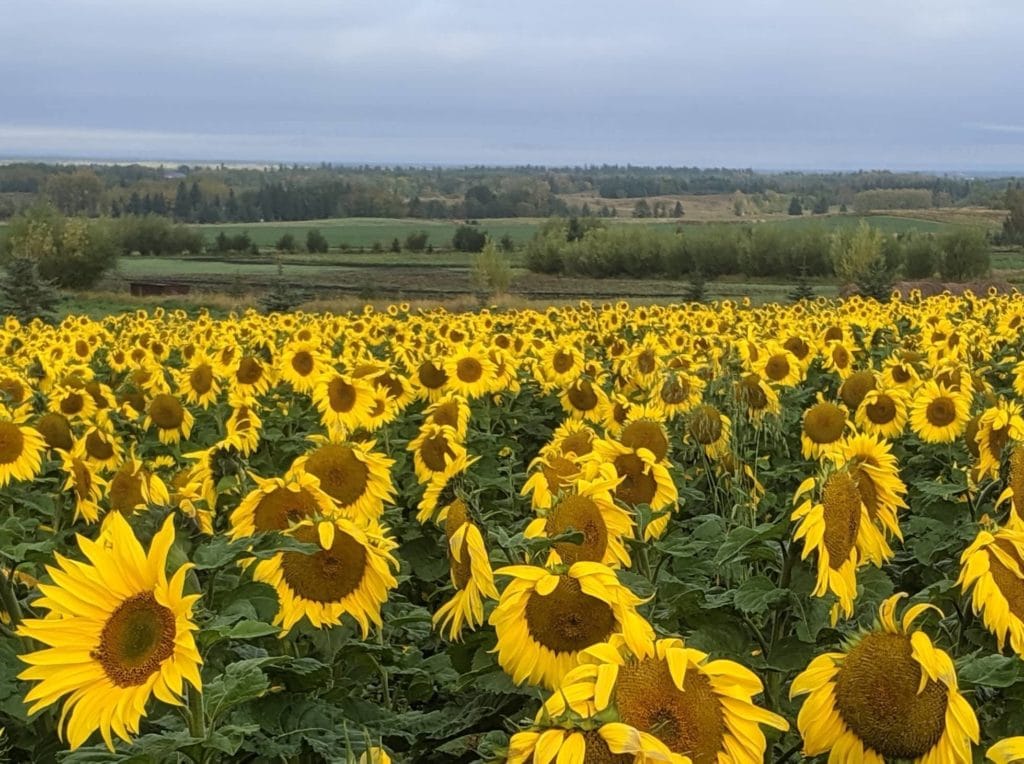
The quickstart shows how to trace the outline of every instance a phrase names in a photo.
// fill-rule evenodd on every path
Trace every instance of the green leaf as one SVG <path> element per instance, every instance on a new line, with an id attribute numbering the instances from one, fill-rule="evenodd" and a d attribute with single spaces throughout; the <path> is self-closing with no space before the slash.
<path id="1" fill-rule="evenodd" d="M 237 639 L 250 639 L 278 634 L 281 630 L 272 624 L 250 620 L 244 620 L 237 623 L 226 632 L 226 637 Z"/>
<path id="2" fill-rule="evenodd" d="M 963 660 L 958 666 L 958 676 L 963 682 L 979 686 L 997 688 L 1005 688 L 1014 684 L 1019 678 L 1021 662 L 1018 657 L 1006 657 L 995 654 L 991 654 L 980 657 L 971 657 Z"/>
<path id="3" fill-rule="evenodd" d="M 733 604 L 740 611 L 749 614 L 762 613 L 782 602 L 786 601 L 788 594 L 787 590 L 779 589 L 771 580 L 764 576 L 753 576 L 742 583 L 734 593 Z"/>

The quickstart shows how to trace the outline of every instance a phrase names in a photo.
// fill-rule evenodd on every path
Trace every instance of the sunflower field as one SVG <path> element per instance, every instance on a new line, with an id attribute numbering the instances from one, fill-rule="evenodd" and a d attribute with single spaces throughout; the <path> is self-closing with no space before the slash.
<path id="1" fill-rule="evenodd" d="M 945 763 L 1024 760 L 1024 302 L 1018 295 L 966 295 L 878 303 L 856 299 L 755 307 L 745 302 L 674 306 L 603 305 L 462 314 L 397 306 L 342 315 L 132 313 L 99 320 L 71 316 L 57 326 L 6 321 L 0 341 L 0 760 L 82 762 L 467 762 L 743 764 L 804 761 Z"/>

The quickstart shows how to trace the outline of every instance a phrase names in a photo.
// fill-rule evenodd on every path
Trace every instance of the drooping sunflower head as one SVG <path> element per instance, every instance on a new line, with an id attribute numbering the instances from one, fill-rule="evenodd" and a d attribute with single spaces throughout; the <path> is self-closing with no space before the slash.
<path id="1" fill-rule="evenodd" d="M 875 372 L 871 370 L 861 370 L 852 373 L 845 379 L 839 390 L 839 396 L 849 410 L 854 411 L 860 406 L 861 402 L 868 393 L 876 388 L 877 384 Z"/>
<path id="2" fill-rule="evenodd" d="M 110 480 L 107 497 L 111 514 L 129 515 L 150 505 L 167 505 L 169 501 L 169 492 L 162 480 L 137 459 L 128 457 L 119 467 Z"/>
<path id="3" fill-rule="evenodd" d="M 619 722 L 609 722 L 594 726 L 588 724 L 561 726 L 539 726 L 535 729 L 525 730 L 515 733 L 509 743 L 507 764 L 524 764 L 541 761 L 570 761 L 582 764 L 634 764 L 638 762 L 668 762 L 672 764 L 691 764 L 687 757 L 672 753 L 656 736 Z"/>
<path id="4" fill-rule="evenodd" d="M 244 498 L 230 516 L 230 534 L 232 538 L 251 536 L 258 532 L 283 531 L 297 523 L 319 516 L 331 517 L 336 513 L 332 500 L 320 487 L 316 477 L 301 471 L 293 471 L 284 478 L 263 479 L 253 476 L 258 486 Z"/>
<path id="5" fill-rule="evenodd" d="M 689 437 L 700 446 L 703 451 L 711 458 L 717 458 L 723 456 L 729 449 L 731 429 L 731 420 L 717 408 L 710 404 L 700 404 L 688 414 L 687 429 Z"/>
<path id="6" fill-rule="evenodd" d="M 457 641 L 466 627 L 475 628 L 484 623 L 484 599 L 498 599 L 498 593 L 494 583 L 492 570 L 481 530 L 470 516 L 468 507 L 462 499 L 456 499 L 446 507 L 444 522 L 446 549 L 452 584 L 456 591 L 452 598 L 442 605 L 432 617 L 433 625 L 443 633 L 447 631 L 448 638 Z"/>
<path id="7" fill-rule="evenodd" d="M 409 443 L 408 450 L 413 451 L 414 470 L 420 482 L 425 484 L 433 479 L 447 478 L 465 471 L 471 462 L 457 432 L 449 426 L 426 423 L 421 427 L 419 435 Z"/>
<path id="8" fill-rule="evenodd" d="M 599 384 L 585 376 L 581 376 L 573 380 L 568 381 L 559 393 L 559 398 L 565 411 L 573 417 L 593 422 L 599 422 L 608 416 L 609 398 Z"/>
<path id="9" fill-rule="evenodd" d="M 975 612 L 981 614 L 986 628 L 996 636 L 1000 651 L 1007 641 L 1016 654 L 1024 657 L 1024 532 L 1017 525 L 994 530 L 982 530 L 961 556 L 961 571 L 957 582 L 965 593 L 973 587 L 972 601 Z"/>
<path id="10" fill-rule="evenodd" d="M 777 414 L 781 410 L 778 395 L 772 387 L 756 372 L 750 372 L 741 376 L 735 387 L 735 394 L 737 401 L 745 407 L 752 420 L 756 423 L 760 422 L 766 414 Z"/>
<path id="11" fill-rule="evenodd" d="M 188 440 L 194 420 L 193 415 L 175 396 L 167 393 L 159 393 L 153 397 L 147 408 L 147 414 L 144 424 L 146 428 L 155 427 L 161 442 L 167 444 L 177 443 L 183 438 Z"/>
<path id="12" fill-rule="evenodd" d="M 815 658 L 793 682 L 791 696 L 808 695 L 796 722 L 804 741 L 804 753 L 810 757 L 840 749 L 851 761 L 908 760 L 915 762 L 971 762 L 971 743 L 977 743 L 980 733 L 974 712 L 959 692 L 953 662 L 945 652 L 934 646 L 925 632 L 913 630 L 913 622 L 933 605 L 919 604 L 907 609 L 899 625 L 895 619 L 896 602 L 905 595 L 897 594 L 883 602 L 880 608 L 880 625 L 854 639 L 842 652 L 828 653 Z"/>

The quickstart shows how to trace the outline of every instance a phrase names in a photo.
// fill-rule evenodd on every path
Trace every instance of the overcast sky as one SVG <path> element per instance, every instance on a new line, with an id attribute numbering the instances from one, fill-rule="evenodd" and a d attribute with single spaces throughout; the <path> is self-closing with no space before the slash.
<path id="1" fill-rule="evenodd" d="M 0 156 L 315 162 L 546 164 L 625 163 L 775 168 L 1024 170 L 1024 4 L 1017 0 L 622 0 L 432 0 L 393 2 L 218 0 L 0 0 Z"/>

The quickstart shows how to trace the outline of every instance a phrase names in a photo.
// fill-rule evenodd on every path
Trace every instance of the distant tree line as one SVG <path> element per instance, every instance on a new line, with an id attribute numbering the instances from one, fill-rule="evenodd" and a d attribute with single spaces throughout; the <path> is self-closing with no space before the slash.
<path id="1" fill-rule="evenodd" d="M 867 225 L 830 232 L 822 227 L 718 225 L 678 227 L 675 232 L 640 226 L 607 227 L 598 219 L 549 219 L 525 247 L 525 265 L 534 272 L 593 277 L 650 277 L 687 278 L 698 272 L 703 279 L 729 276 L 792 278 L 798 274 L 814 278 L 834 277 L 856 283 L 873 270 L 878 277 L 924 279 L 936 276 L 955 282 L 983 276 L 990 271 L 990 244 L 984 231 L 964 228 L 937 235 L 912 232 L 894 237 Z"/>
<path id="2" fill-rule="evenodd" d="M 613 205 L 572 204 L 567 195 L 580 194 L 610 200 L 692 194 L 737 194 L 737 216 L 742 216 L 747 205 L 762 210 L 775 204 L 772 194 L 787 202 L 794 196 L 805 206 L 854 205 L 858 197 L 873 208 L 887 201 L 906 207 L 909 191 L 917 192 L 913 206 L 932 205 L 965 204 L 1002 205 L 1006 179 L 877 171 L 844 173 L 760 173 L 749 169 L 606 166 L 549 168 L 537 167 L 463 167 L 281 166 L 258 169 L 224 166 L 149 167 L 140 165 L 61 165 L 37 163 L 16 163 L 0 166 L 0 218 L 9 218 L 44 198 L 65 216 L 99 216 L 164 215 L 179 222 L 198 223 L 308 220 L 332 217 L 402 217 L 432 219 L 464 219 L 564 215 L 610 217 L 616 213 Z M 649 204 L 651 217 L 682 215 L 662 199 Z M 898 191 L 891 200 L 862 193 Z"/>

